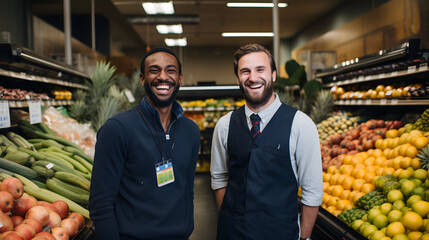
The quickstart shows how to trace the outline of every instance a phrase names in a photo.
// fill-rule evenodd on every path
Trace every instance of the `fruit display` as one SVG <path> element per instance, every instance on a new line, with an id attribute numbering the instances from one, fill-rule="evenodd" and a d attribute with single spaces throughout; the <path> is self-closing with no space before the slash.
<path id="1" fill-rule="evenodd" d="M 420 130 L 423 131 L 429 131 L 429 109 L 426 109 L 422 114 L 418 120 L 414 123 L 413 128 L 414 129 Z"/>
<path id="2" fill-rule="evenodd" d="M 59 100 L 71 100 L 72 98 L 72 94 L 69 90 L 62 88 L 55 88 L 55 89 L 51 91 L 52 96 L 53 94 L 54 99 Z"/>
<path id="3" fill-rule="evenodd" d="M 423 97 L 429 97 L 429 87 L 419 83 L 405 86 L 381 85 L 383 84 L 378 85 L 374 88 L 367 89 L 355 90 L 344 88 L 339 86 L 333 86 L 331 89 L 331 94 L 337 99 L 381 99 L 392 98 L 401 99 Z"/>
<path id="4" fill-rule="evenodd" d="M 179 102 L 183 108 L 191 108 L 189 109 L 196 108 L 201 108 L 220 107 L 231 108 L 231 110 L 242 106 L 246 103 L 245 102 L 244 100 L 239 100 L 235 101 L 232 99 L 219 99 L 209 98 L 204 100 L 186 101 L 181 101 Z"/>
<path id="5" fill-rule="evenodd" d="M 342 134 L 335 134 L 327 138 L 322 146 L 324 157 L 328 154 L 332 160 L 332 151 L 340 152 L 340 147 L 333 147 L 334 143 L 339 144 L 347 138 L 363 140 L 362 135 L 366 135 L 367 141 L 370 133 L 374 134 L 371 139 L 376 139 L 368 149 L 354 149 L 350 151 L 344 143 L 348 152 L 341 156 L 342 161 L 337 160 L 334 164 L 327 165 L 324 161 L 323 184 L 324 193 L 322 207 L 368 239 L 427 239 L 429 235 L 429 181 L 428 177 L 429 159 L 429 132 L 413 129 L 414 124 L 408 123 L 403 126 L 403 122 L 395 121 L 387 121 L 377 120 L 370 120 Z M 348 154 L 353 150 L 353 154 Z"/>
<path id="6" fill-rule="evenodd" d="M 404 124 L 400 121 L 388 121 L 371 119 L 345 131 L 340 134 L 336 133 L 328 137 L 321 142 L 322 166 L 325 171 L 332 165 L 341 166 L 345 157 L 348 155 L 353 155 L 362 151 L 366 151 L 373 148 L 377 140 L 382 139 L 389 129 L 399 129 Z M 336 123 L 331 123 L 330 128 L 337 125 Z"/>
<path id="7" fill-rule="evenodd" d="M 180 103 L 185 110 L 185 115 L 192 120 L 199 126 L 200 130 L 204 130 L 207 128 L 214 128 L 216 124 L 219 119 L 230 111 L 242 106 L 245 104 L 245 100 L 239 100 L 235 101 L 232 99 L 217 99 L 210 98 L 205 100 L 187 101 L 181 101 Z"/>
<path id="8" fill-rule="evenodd" d="M 9 100 L 50 100 L 49 96 L 45 93 L 36 93 L 32 91 L 28 91 L 19 89 L 10 89 L 0 86 L 0 99 Z"/>
<path id="9" fill-rule="evenodd" d="M 328 137 L 335 134 L 336 133 L 341 134 L 345 131 L 350 129 L 353 127 L 357 126 L 357 117 L 350 117 L 346 114 L 342 113 L 339 113 L 335 115 L 328 118 L 328 119 L 324 120 L 317 125 L 318 132 L 319 134 L 319 138 L 320 142 L 322 142 Z"/>
<path id="10" fill-rule="evenodd" d="M 58 200 L 65 201 L 69 206 L 71 211 L 78 212 L 89 220 L 89 213 L 86 208 L 89 198 L 89 191 L 92 168 L 92 158 L 86 154 L 77 146 L 69 140 L 59 137 L 53 134 L 51 129 L 42 123 L 32 125 L 25 121 L 19 121 L 19 127 L 32 139 L 26 139 L 19 135 L 13 132 L 9 132 L 5 135 L 0 135 L 0 172 L 13 176 L 20 175 L 19 179 L 24 183 L 26 192 L 40 200 L 51 202 Z"/>
<path id="11" fill-rule="evenodd" d="M 84 227 L 85 221 L 84 217 L 79 213 L 70 211 L 69 205 L 66 201 L 50 199 L 52 201 L 37 200 L 33 195 L 28 193 L 33 191 L 38 192 L 43 190 L 35 185 L 29 180 L 17 174 L 9 175 L 4 173 L 0 173 L 0 178 L 2 181 L 0 184 L 0 219 L 1 225 L 0 227 L 1 239 L 25 240 L 34 239 L 48 239 L 52 240 L 61 239 L 70 239 L 77 235 L 80 229 Z M 47 193 L 47 197 L 51 194 Z"/>

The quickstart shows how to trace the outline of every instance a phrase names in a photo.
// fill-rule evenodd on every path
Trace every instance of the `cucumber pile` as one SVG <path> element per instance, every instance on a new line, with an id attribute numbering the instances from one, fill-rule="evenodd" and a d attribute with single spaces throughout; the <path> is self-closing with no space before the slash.
<path id="1" fill-rule="evenodd" d="M 70 141 L 57 136 L 43 123 L 33 125 L 26 121 L 20 121 L 18 126 L 30 139 L 25 139 L 20 135 L 13 132 L 9 132 L 4 135 L 0 134 L 0 172 L 12 176 L 19 176 L 23 182 L 27 193 L 41 200 L 52 202 L 58 200 L 65 200 L 69 205 L 71 210 L 82 214 L 84 217 L 89 218 L 89 214 L 86 208 L 89 200 L 89 192 L 93 159 L 86 154 L 76 145 Z"/>

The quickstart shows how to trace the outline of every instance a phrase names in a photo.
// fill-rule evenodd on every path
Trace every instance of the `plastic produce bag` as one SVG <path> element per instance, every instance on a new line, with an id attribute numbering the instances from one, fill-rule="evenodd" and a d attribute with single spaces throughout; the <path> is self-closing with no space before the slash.
<path id="1" fill-rule="evenodd" d="M 53 130 L 57 136 L 60 136 L 71 141 L 76 144 L 87 154 L 92 157 L 94 156 L 96 139 L 96 132 L 92 129 L 90 124 L 80 124 L 74 119 L 65 116 L 53 107 L 49 107 L 43 112 L 42 117 L 43 122 L 49 126 Z"/>

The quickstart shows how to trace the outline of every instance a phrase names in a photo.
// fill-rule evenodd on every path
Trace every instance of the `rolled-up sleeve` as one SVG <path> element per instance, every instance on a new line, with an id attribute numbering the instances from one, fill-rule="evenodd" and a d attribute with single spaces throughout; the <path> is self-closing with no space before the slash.
<path id="1" fill-rule="evenodd" d="M 228 158 L 227 145 L 227 141 L 231 112 L 226 115 L 220 118 L 215 127 L 212 140 L 210 173 L 211 171 L 211 181 L 212 189 L 215 190 L 226 187 L 228 180 L 228 171 L 227 162 Z"/>
<path id="2" fill-rule="evenodd" d="M 301 201 L 304 205 L 311 206 L 318 206 L 322 204 L 323 190 L 323 185 L 322 166 L 319 139 L 317 129 L 313 121 L 306 115 L 302 112 L 298 111 L 294 119 L 293 125 L 292 127 L 296 134 L 295 158 L 296 160 L 298 182 L 301 187 Z"/>

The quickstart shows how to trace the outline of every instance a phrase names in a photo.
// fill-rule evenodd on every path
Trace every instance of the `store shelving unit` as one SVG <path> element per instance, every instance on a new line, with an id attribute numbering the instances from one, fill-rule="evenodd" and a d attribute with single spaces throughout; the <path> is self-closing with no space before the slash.
<path id="1" fill-rule="evenodd" d="M 341 87 L 351 88 L 362 87 L 375 86 L 379 84 L 389 85 L 394 84 L 413 84 L 418 83 L 427 84 L 429 74 L 428 61 L 428 51 L 418 49 L 421 41 L 414 39 L 396 48 L 391 49 L 381 50 L 377 53 L 359 58 L 347 62 L 330 68 L 316 74 L 316 77 L 322 80 L 324 88 Z M 379 99 L 369 98 L 347 99 L 336 99 L 333 104 L 340 107 L 384 107 L 389 108 L 409 106 L 413 106 L 417 109 L 429 106 L 429 98 L 425 97 L 409 97 L 405 98 L 383 98 Z"/>
<path id="2" fill-rule="evenodd" d="M 50 90 L 56 87 L 64 88 L 71 91 L 79 89 L 85 91 L 89 89 L 85 84 L 89 79 L 88 75 L 80 72 L 60 62 L 39 56 L 30 50 L 25 48 L 16 47 L 9 44 L 0 44 L 0 85 L 9 88 L 17 88 L 29 91 L 36 90 L 41 93 L 49 93 Z M 11 99 L 7 100 L 10 109 L 19 109 L 28 110 L 30 101 L 40 101 L 40 106 L 67 106 L 73 104 L 73 100 L 55 99 L 33 99 L 29 96 L 25 96 L 25 100 L 21 100 Z M 88 220 L 87 224 L 83 227 L 73 239 L 76 240 L 86 240 L 95 238 L 95 230 L 91 220 Z M 12 126 L 8 128 L 1 128 L 0 132 L 15 131 L 20 131 L 16 128 L 16 124 L 11 124 Z M 5 101 L 0 94 L 0 100 Z"/>
<path id="3" fill-rule="evenodd" d="M 0 85 L 11 88 L 17 88 L 27 90 L 36 90 L 39 92 L 48 94 L 51 90 L 58 87 L 72 91 L 77 90 L 88 90 L 86 83 L 89 79 L 88 75 L 78 71 L 67 65 L 57 61 L 40 56 L 28 49 L 14 46 L 10 44 L 0 44 Z M 28 107 L 28 101 L 35 100 L 40 101 L 42 106 L 65 106 L 73 104 L 73 100 L 57 99 L 32 99 L 28 96 L 24 99 L 12 99 L 8 100 L 10 108 L 24 108 Z"/>
<path id="4" fill-rule="evenodd" d="M 392 49 L 382 50 L 375 54 L 370 55 L 355 59 L 353 62 L 344 63 L 325 70 L 316 74 L 316 77 L 322 80 L 323 87 L 328 89 L 334 87 L 343 87 L 355 89 L 371 87 L 381 84 L 388 85 L 395 84 L 406 85 L 420 83 L 427 86 L 429 78 L 428 57 L 428 51 L 419 49 L 419 40 L 411 40 L 396 48 Z M 372 99 L 368 98 L 352 99 L 337 99 L 333 102 L 336 107 L 348 110 L 353 109 L 365 110 L 366 113 L 375 113 L 382 117 L 392 113 L 397 114 L 404 114 L 413 112 L 420 113 L 425 109 L 429 107 L 429 96 L 424 97 L 388 98 Z M 313 239 L 346 239 L 351 240 L 366 239 L 337 218 L 324 209 L 320 208 L 313 232 Z"/>

